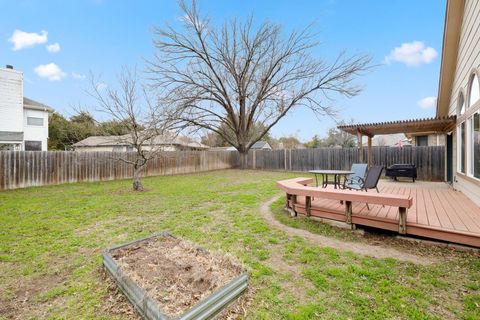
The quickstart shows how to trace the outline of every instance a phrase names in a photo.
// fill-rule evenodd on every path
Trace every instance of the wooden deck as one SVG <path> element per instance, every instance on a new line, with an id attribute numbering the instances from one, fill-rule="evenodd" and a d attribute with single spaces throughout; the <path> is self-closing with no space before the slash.
<path id="1" fill-rule="evenodd" d="M 480 208 L 462 193 L 454 190 L 444 183 L 423 182 L 419 181 L 415 183 L 407 182 L 396 182 L 382 181 L 379 185 L 380 192 L 385 193 L 406 195 L 413 198 L 413 206 L 407 211 L 407 225 L 406 234 L 473 246 L 480 247 Z M 352 218 L 352 223 L 359 225 L 374 227 L 398 232 L 398 208 L 378 205 L 370 205 L 370 209 L 363 203 L 353 203 Z M 345 221 L 345 206 L 338 201 L 316 198 L 311 203 L 311 215 L 317 217 Z M 298 197 L 296 209 L 298 213 L 305 214 L 305 197 Z"/>

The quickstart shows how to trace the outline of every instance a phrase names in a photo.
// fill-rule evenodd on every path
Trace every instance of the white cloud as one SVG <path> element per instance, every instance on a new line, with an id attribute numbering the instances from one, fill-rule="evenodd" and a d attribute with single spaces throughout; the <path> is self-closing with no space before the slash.
<path id="1" fill-rule="evenodd" d="M 426 97 L 418 101 L 417 100 L 417 104 L 420 108 L 424 109 L 427 109 L 432 108 L 436 106 L 437 97 L 429 96 L 431 97 Z"/>
<path id="2" fill-rule="evenodd" d="M 107 84 L 103 82 L 99 82 L 97 83 L 96 84 L 96 88 L 98 91 L 102 91 L 106 89 L 107 88 Z"/>
<path id="3" fill-rule="evenodd" d="M 48 32 L 44 30 L 39 33 L 30 33 L 22 31 L 17 29 L 12 34 L 11 38 L 9 38 L 9 42 L 13 43 L 13 48 L 11 49 L 15 51 L 27 48 L 32 47 L 38 44 L 42 44 L 47 42 L 48 38 Z"/>
<path id="4" fill-rule="evenodd" d="M 50 44 L 46 46 L 47 51 L 51 53 L 56 53 L 60 51 L 60 46 L 58 42 L 55 42 L 57 43 Z"/>
<path id="5" fill-rule="evenodd" d="M 71 74 L 74 79 L 80 80 L 84 80 L 86 77 L 86 75 L 82 74 L 77 74 L 79 73 L 72 72 Z"/>
<path id="6" fill-rule="evenodd" d="M 436 58 L 438 54 L 436 50 L 431 47 L 427 47 L 423 42 L 419 41 L 414 41 L 410 43 L 404 43 L 399 47 L 394 48 L 389 55 L 385 57 L 385 62 L 390 63 L 394 61 L 400 62 L 405 64 L 408 66 L 417 66 L 421 64 L 427 64 L 431 62 Z"/>
<path id="7" fill-rule="evenodd" d="M 54 63 L 50 63 L 45 65 L 40 65 L 34 68 L 34 71 L 39 77 L 46 78 L 50 81 L 58 81 L 67 76 L 67 74 L 66 73 L 62 71 L 60 67 Z"/>

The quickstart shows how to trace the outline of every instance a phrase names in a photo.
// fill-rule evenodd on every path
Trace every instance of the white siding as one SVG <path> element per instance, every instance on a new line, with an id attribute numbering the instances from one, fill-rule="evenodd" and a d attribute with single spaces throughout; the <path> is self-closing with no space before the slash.
<path id="1" fill-rule="evenodd" d="M 449 111 L 449 115 L 457 115 L 457 98 L 462 90 L 466 96 L 468 84 L 472 70 L 476 68 L 480 69 L 480 1 L 476 0 L 467 0 L 465 4 L 458 51 L 457 62 L 455 74 L 450 101 Z M 457 172 L 457 132 L 454 132 L 453 143 L 453 171 L 455 176 L 454 183 L 454 187 L 461 191 L 480 206 L 480 181 L 475 180 L 474 178 L 466 177 L 462 174 Z M 467 118 L 471 113 L 473 108 L 465 110 Z M 463 122 L 466 116 L 458 118 L 457 123 Z"/>
<path id="2" fill-rule="evenodd" d="M 23 74 L 17 70 L 5 69 L 0 69 L 0 131 L 19 132 L 23 132 Z"/>
<path id="3" fill-rule="evenodd" d="M 457 64 L 450 102 L 449 115 L 456 115 L 457 101 L 460 90 L 467 91 L 467 85 L 472 69 L 480 67 L 480 1 L 476 0 L 467 0 L 465 4 L 465 9 L 461 31 L 457 60 Z"/>
<path id="4" fill-rule="evenodd" d="M 33 110 L 29 109 L 24 109 L 23 123 L 24 139 L 26 141 L 42 141 L 42 151 L 47 151 L 48 141 L 48 111 Z M 43 118 L 43 126 L 29 125 L 27 121 L 27 117 Z"/>

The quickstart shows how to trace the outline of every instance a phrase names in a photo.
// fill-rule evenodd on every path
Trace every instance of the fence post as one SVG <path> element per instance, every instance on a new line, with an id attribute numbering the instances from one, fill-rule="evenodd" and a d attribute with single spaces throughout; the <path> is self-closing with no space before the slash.
<path id="1" fill-rule="evenodd" d="M 252 155 L 252 159 L 253 157 L 252 161 L 252 165 L 253 169 L 256 169 L 256 150 L 253 150 Z"/>
<path id="2" fill-rule="evenodd" d="M 292 149 L 289 149 L 289 170 L 292 171 Z"/>
<path id="3" fill-rule="evenodd" d="M 283 149 L 284 153 L 284 170 L 287 171 L 287 150 L 285 149 Z"/>

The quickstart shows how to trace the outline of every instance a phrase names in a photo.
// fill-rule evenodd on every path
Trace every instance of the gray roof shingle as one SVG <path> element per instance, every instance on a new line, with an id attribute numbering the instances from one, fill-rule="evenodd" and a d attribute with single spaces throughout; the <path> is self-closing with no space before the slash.
<path id="1" fill-rule="evenodd" d="M 51 112 L 55 111 L 54 110 L 54 109 L 40 102 L 24 97 L 23 100 L 24 108 L 30 109 L 41 110 L 43 111 L 44 110 Z"/>

